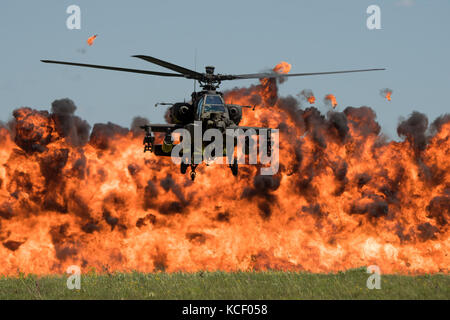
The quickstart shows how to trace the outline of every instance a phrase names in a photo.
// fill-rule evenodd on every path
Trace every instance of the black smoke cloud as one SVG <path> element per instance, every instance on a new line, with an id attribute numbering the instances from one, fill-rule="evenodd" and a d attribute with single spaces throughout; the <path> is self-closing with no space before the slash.
<path id="1" fill-rule="evenodd" d="M 430 135 L 433 136 L 438 132 L 440 131 L 443 125 L 450 122 L 450 114 L 444 114 L 435 119 L 431 125 L 430 126 Z"/>
<path id="2" fill-rule="evenodd" d="M 397 129 L 397 132 L 400 137 L 405 137 L 413 145 L 416 152 L 424 150 L 427 144 L 427 138 L 426 133 L 428 126 L 428 119 L 426 115 L 416 111 L 414 111 L 409 118 L 400 122 Z"/>
<path id="3" fill-rule="evenodd" d="M 65 99 L 55 100 L 52 104 L 51 109 L 52 113 L 52 117 L 55 123 L 56 130 L 60 136 L 66 138 L 69 143 L 74 146 L 81 146 L 85 145 L 88 141 L 89 137 L 89 133 L 91 128 L 87 121 L 83 120 L 74 114 L 77 108 L 72 100 L 67 98 Z"/>
<path id="4" fill-rule="evenodd" d="M 81 147 L 89 143 L 99 149 L 107 149 L 112 147 L 111 140 L 115 135 L 126 136 L 130 130 L 134 137 L 139 136 L 144 131 L 139 127 L 150 123 L 147 119 L 139 116 L 134 118 L 129 129 L 110 122 L 95 124 L 91 131 L 91 125 L 86 121 L 75 115 L 77 108 L 74 102 L 69 98 L 54 100 L 51 105 L 51 111 L 39 111 L 28 107 L 24 107 L 17 109 L 13 112 L 13 118 L 10 122 L 6 123 L 0 121 L 0 130 L 6 130 L 20 148 L 27 152 L 44 152 L 47 150 L 46 146 L 50 143 L 63 138 L 70 146 Z M 1 135 L 0 139 L 4 139 L 5 135 Z"/>
<path id="5" fill-rule="evenodd" d="M 149 125 L 150 123 L 148 119 L 143 117 L 138 116 L 133 119 L 132 122 L 130 129 L 133 133 L 134 136 L 137 136 L 143 133 L 144 132 L 141 126 Z"/>
<path id="6" fill-rule="evenodd" d="M 129 131 L 128 129 L 113 123 L 109 122 L 106 124 L 101 123 L 99 124 L 95 124 L 92 131 L 90 138 L 89 143 L 99 149 L 105 150 L 110 148 L 114 146 L 113 139 L 117 136 L 125 136 Z"/>

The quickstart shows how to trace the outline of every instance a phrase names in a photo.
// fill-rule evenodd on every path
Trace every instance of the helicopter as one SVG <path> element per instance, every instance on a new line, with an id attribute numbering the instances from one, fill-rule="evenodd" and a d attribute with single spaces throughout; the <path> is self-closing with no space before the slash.
<path id="1" fill-rule="evenodd" d="M 254 110 L 256 106 L 242 106 L 234 104 L 226 104 L 222 93 L 218 89 L 222 81 L 250 79 L 278 78 L 334 74 L 375 71 L 386 70 L 382 68 L 336 71 L 305 73 L 286 73 L 268 72 L 245 74 L 214 74 L 215 66 L 206 66 L 203 73 L 199 72 L 162 60 L 146 55 L 134 55 L 133 57 L 141 59 L 173 71 L 174 73 L 135 69 L 51 60 L 40 60 L 47 63 L 102 69 L 143 74 L 166 77 L 176 77 L 194 80 L 198 82 L 202 90 L 192 92 L 190 102 L 165 103 L 157 103 L 155 107 L 159 105 L 170 105 L 167 111 L 168 124 L 149 124 L 140 127 L 145 131 L 144 143 L 144 152 L 152 152 L 158 156 L 171 156 L 174 145 L 172 133 L 178 129 L 186 129 L 192 133 L 198 124 L 202 125 L 203 132 L 210 128 L 219 129 L 225 136 L 228 129 L 254 130 L 258 136 L 261 131 L 267 132 L 267 154 L 272 152 L 271 128 L 267 128 L 244 126 L 239 126 L 242 116 L 242 108 L 250 108 Z M 181 154 L 183 159 L 180 164 L 180 173 L 185 174 L 189 166 L 191 167 L 190 176 L 193 181 L 196 176 L 196 169 L 199 164 L 194 162 L 194 157 Z M 235 157 L 233 162 L 229 166 L 234 176 L 238 176 L 238 163 Z M 155 144 L 155 132 L 164 133 L 164 139 L 162 144 Z M 191 155 L 197 151 L 192 144 Z M 248 139 L 245 143 L 248 153 Z M 204 142 L 201 148 L 205 147 Z"/>

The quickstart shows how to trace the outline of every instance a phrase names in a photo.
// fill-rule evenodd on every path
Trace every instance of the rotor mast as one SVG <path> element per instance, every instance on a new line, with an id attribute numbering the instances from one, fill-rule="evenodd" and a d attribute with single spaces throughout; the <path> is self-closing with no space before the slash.
<path id="1" fill-rule="evenodd" d="M 207 66 L 206 65 L 205 70 L 204 78 L 198 80 L 203 90 L 208 91 L 215 91 L 219 87 L 221 82 L 219 78 L 217 78 L 214 74 L 215 67 L 213 66 Z"/>

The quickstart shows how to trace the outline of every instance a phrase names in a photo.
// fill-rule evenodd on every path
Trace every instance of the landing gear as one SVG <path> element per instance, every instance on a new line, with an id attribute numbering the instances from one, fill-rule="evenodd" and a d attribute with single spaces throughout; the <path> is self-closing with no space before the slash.
<path id="1" fill-rule="evenodd" d="M 180 170 L 181 174 L 185 174 L 187 171 L 188 166 L 189 168 L 189 164 L 186 164 L 182 161 L 180 165 Z"/>
<path id="2" fill-rule="evenodd" d="M 196 176 L 196 174 L 195 170 L 197 166 L 197 164 L 191 164 L 191 168 L 190 177 L 192 181 L 194 181 Z"/>
<path id="3" fill-rule="evenodd" d="M 233 164 L 232 164 L 229 166 L 231 169 L 233 176 L 237 176 L 238 174 L 238 165 L 237 160 L 235 157 Z"/>

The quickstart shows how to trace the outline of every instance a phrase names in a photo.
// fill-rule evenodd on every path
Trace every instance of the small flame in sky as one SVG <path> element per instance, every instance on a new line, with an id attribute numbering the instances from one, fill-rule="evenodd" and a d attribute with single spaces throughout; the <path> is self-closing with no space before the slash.
<path id="1" fill-rule="evenodd" d="M 391 95 L 392 93 L 391 92 L 387 92 L 385 98 L 389 101 L 391 101 Z"/>
<path id="2" fill-rule="evenodd" d="M 94 41 L 97 37 L 97 35 L 98 34 L 94 35 L 89 38 L 88 37 L 87 44 L 90 46 L 92 46 L 94 42 Z"/>
<path id="3" fill-rule="evenodd" d="M 291 64 L 288 63 L 284 61 L 282 61 L 276 65 L 273 69 L 273 71 L 282 74 L 286 74 L 290 72 L 291 68 Z"/>
<path id="4" fill-rule="evenodd" d="M 393 90 L 388 88 L 385 88 L 380 90 L 380 95 L 385 98 L 389 101 L 391 101 L 391 96 L 393 92 Z"/>
<path id="5" fill-rule="evenodd" d="M 336 97 L 333 94 L 329 94 L 325 97 L 325 101 L 328 103 L 331 103 L 331 105 L 334 109 L 337 105 Z"/>
<path id="6" fill-rule="evenodd" d="M 311 104 L 314 104 L 316 100 L 314 94 L 311 89 L 303 89 L 298 96 L 302 99 L 304 99 Z"/>

